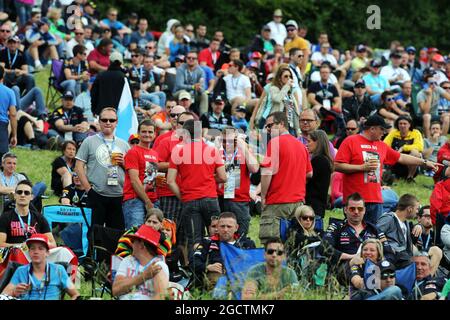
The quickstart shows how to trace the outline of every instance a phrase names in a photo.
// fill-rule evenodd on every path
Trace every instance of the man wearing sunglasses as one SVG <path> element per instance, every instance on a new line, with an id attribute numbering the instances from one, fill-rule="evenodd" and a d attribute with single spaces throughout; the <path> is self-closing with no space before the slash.
<path id="1" fill-rule="evenodd" d="M 155 140 L 153 144 L 153 148 L 156 149 L 161 141 L 165 138 L 170 137 L 174 132 L 177 128 L 178 119 L 179 115 L 180 115 L 186 111 L 184 107 L 177 105 L 177 101 L 173 97 L 169 97 L 169 98 L 166 102 L 166 106 L 164 110 L 157 114 L 152 117 L 152 119 L 158 129 L 158 135 Z"/>
<path id="2" fill-rule="evenodd" d="M 353 90 L 354 94 L 352 97 L 347 97 L 343 99 L 343 114 L 346 121 L 353 119 L 360 124 L 366 120 L 369 116 L 376 113 L 377 109 L 372 102 L 367 93 L 365 81 L 362 79 L 358 79 L 356 82 Z"/>
<path id="3" fill-rule="evenodd" d="M 125 177 L 124 166 L 124 157 L 129 149 L 128 143 L 114 135 L 118 120 L 117 116 L 117 112 L 115 108 L 109 107 L 101 111 L 99 117 L 99 123 L 101 131 L 99 134 L 86 138 L 81 145 L 76 156 L 76 164 L 75 171 L 78 175 L 88 195 L 89 200 L 88 205 L 92 210 L 92 225 L 97 224 L 103 226 L 105 223 L 107 227 L 124 230 L 124 223 L 122 210 L 123 186 Z"/>
<path id="4" fill-rule="evenodd" d="M 73 48 L 78 45 L 84 46 L 85 47 L 86 57 L 88 56 L 90 52 L 94 50 L 94 46 L 93 46 L 92 42 L 85 39 L 85 30 L 81 27 L 74 29 L 74 31 L 75 37 L 68 41 L 66 45 L 66 58 L 69 59 L 74 57 Z"/>
<path id="5" fill-rule="evenodd" d="M 297 22 L 293 20 L 288 20 L 286 24 L 287 35 L 284 46 L 284 51 L 289 53 L 292 48 L 296 48 L 302 51 L 304 56 L 301 63 L 301 69 L 304 74 L 306 67 L 308 62 L 310 53 L 308 42 L 303 38 L 298 35 L 298 26 Z"/>
<path id="6" fill-rule="evenodd" d="M 298 286 L 298 279 L 294 270 L 282 264 L 286 261 L 286 254 L 284 246 L 282 242 L 279 238 L 269 238 L 264 246 L 265 252 L 264 254 L 265 262 L 255 265 L 248 271 L 242 291 L 242 300 L 252 300 L 256 298 L 264 300 L 274 300 L 285 299 L 285 295 L 293 291 L 294 288 Z"/>

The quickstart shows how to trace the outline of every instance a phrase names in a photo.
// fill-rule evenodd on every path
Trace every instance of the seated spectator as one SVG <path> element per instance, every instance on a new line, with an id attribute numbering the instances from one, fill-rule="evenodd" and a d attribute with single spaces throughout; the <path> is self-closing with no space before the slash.
<path id="1" fill-rule="evenodd" d="M 210 43 L 208 48 L 206 48 L 200 51 L 198 57 L 199 64 L 202 66 L 207 66 L 213 70 L 214 72 L 216 69 L 215 65 L 219 59 L 221 53 L 219 52 L 220 43 L 219 39 L 214 38 Z"/>
<path id="2" fill-rule="evenodd" d="M 32 206 L 30 204 L 33 198 L 33 194 L 32 190 L 33 186 L 31 182 L 27 180 L 19 181 L 14 188 L 14 193 L 15 209 L 5 210 L 0 217 L 0 247 L 8 247 L 20 245 L 23 248 L 26 240 L 30 238 L 33 234 L 40 233 L 45 234 L 48 238 L 50 247 L 56 247 L 56 243 L 46 219 Z"/>
<path id="3" fill-rule="evenodd" d="M 255 243 L 250 239 L 244 236 L 238 236 L 237 231 L 239 226 L 237 223 L 236 215 L 231 212 L 224 212 L 220 214 L 218 222 L 218 236 L 213 235 L 209 238 L 204 238 L 195 246 L 192 260 L 190 264 L 195 275 L 196 281 L 196 286 L 204 286 L 209 292 L 215 285 L 219 277 L 226 273 L 225 267 L 220 252 L 220 243 L 223 242 L 228 243 L 236 247 L 244 249 L 250 249 L 255 248 Z"/>
<path id="4" fill-rule="evenodd" d="M 179 25 L 175 28 L 174 37 L 168 43 L 165 49 L 165 54 L 167 55 L 172 66 L 174 66 L 175 60 L 176 57 L 180 55 L 187 55 L 189 51 L 189 45 L 185 38 L 185 30 L 183 26 Z"/>
<path id="5" fill-rule="evenodd" d="M 156 104 L 145 98 L 144 98 L 148 93 L 143 91 L 138 83 L 135 83 L 130 86 L 134 103 L 134 107 L 137 114 L 137 118 L 139 123 L 145 119 L 149 119 L 151 118 L 162 110 L 160 106 Z"/>
<path id="6" fill-rule="evenodd" d="M 167 46 L 168 48 L 169 43 L 174 35 L 175 29 L 176 27 L 180 25 L 180 24 L 179 20 L 175 19 L 169 19 L 167 22 L 166 27 L 167 25 L 166 30 L 162 33 L 158 41 L 157 48 L 157 56 L 161 56 L 165 55 L 166 49 Z"/>
<path id="7" fill-rule="evenodd" d="M 11 36 L 6 42 L 6 48 L 0 51 L 0 63 L 4 68 L 5 72 L 4 79 L 4 84 L 9 87 L 18 86 L 21 92 L 25 91 L 28 92 L 32 90 L 35 85 L 35 82 L 33 76 L 29 74 L 28 65 L 26 61 L 25 54 L 19 49 L 20 45 L 20 38 L 17 36 Z"/>
<path id="8" fill-rule="evenodd" d="M 415 254 L 413 259 L 416 265 L 416 280 L 413 287 L 413 291 L 410 298 L 412 300 L 439 300 L 441 292 L 446 282 L 446 279 L 442 277 L 436 277 L 432 274 L 431 270 L 433 268 L 429 257 L 426 252 L 422 252 Z"/>
<path id="9" fill-rule="evenodd" d="M 63 89 L 70 91 L 74 93 L 75 97 L 88 89 L 88 82 L 90 78 L 88 71 L 88 67 L 86 59 L 87 52 L 86 47 L 80 45 L 76 45 L 73 49 L 72 54 L 73 58 L 69 60 L 65 60 L 63 68 L 64 74 L 64 80 L 59 84 Z"/>
<path id="10" fill-rule="evenodd" d="M 441 230 L 440 237 L 443 247 L 443 256 L 442 265 L 445 269 L 450 271 L 450 218 L 447 218 L 444 225 Z"/>
<path id="11" fill-rule="evenodd" d="M 87 58 L 89 66 L 89 71 L 91 75 L 95 75 L 102 71 L 106 71 L 110 64 L 110 57 L 113 47 L 113 42 L 109 39 L 106 38 L 101 40 L 94 50 L 91 51 Z"/>
<path id="12" fill-rule="evenodd" d="M 203 135 L 208 137 L 207 139 L 211 140 L 227 127 L 232 126 L 232 120 L 230 115 L 223 112 L 225 106 L 225 102 L 222 96 L 218 95 L 215 98 L 212 104 L 212 111 L 204 114 L 200 118 L 202 125 Z"/>
<path id="13" fill-rule="evenodd" d="M 190 45 L 191 48 L 194 49 L 198 51 L 208 48 L 209 44 L 210 44 L 210 40 L 206 38 L 207 30 L 207 26 L 203 24 L 199 24 L 196 29 L 196 33 L 195 38 L 191 40 Z"/>
<path id="14" fill-rule="evenodd" d="M 64 267 L 47 261 L 51 241 L 46 234 L 36 233 L 27 237 L 26 244 L 31 260 L 30 264 L 18 267 L 9 283 L 2 293 L 11 296 L 19 298 L 21 300 L 61 300 L 64 292 L 68 293 L 72 300 L 76 300 L 80 295 L 75 286 L 70 279 Z"/>
<path id="15" fill-rule="evenodd" d="M 445 98 L 446 100 L 450 100 L 450 92 L 449 92 L 438 86 L 437 81 L 435 76 L 431 74 L 427 74 L 423 77 L 426 83 L 426 87 L 420 91 L 417 95 L 417 102 L 420 108 L 418 116 L 423 118 L 424 137 L 430 138 L 430 130 L 431 122 L 440 120 L 443 125 L 443 134 L 447 135 L 450 124 L 450 114 L 446 113 L 439 117 L 438 108 L 440 98 Z"/>
<path id="16" fill-rule="evenodd" d="M 320 234 L 316 232 L 315 227 L 315 220 L 316 216 L 314 211 L 312 207 L 305 205 L 296 209 L 294 213 L 296 219 L 294 229 L 296 229 L 295 236 L 295 240 L 294 249 L 300 250 L 306 246 L 315 242 L 321 241 Z"/>
<path id="17" fill-rule="evenodd" d="M 356 48 L 356 57 L 354 57 L 351 61 L 351 70 L 353 73 L 358 72 L 362 69 L 366 67 L 368 64 L 367 52 L 367 48 L 364 44 L 359 44 Z"/>
<path id="18" fill-rule="evenodd" d="M 346 123 L 346 126 L 344 135 L 341 136 L 335 141 L 334 146 L 338 150 L 341 144 L 345 139 L 347 137 L 353 135 L 358 134 L 360 130 L 360 128 L 356 120 L 350 118 Z"/>
<path id="19" fill-rule="evenodd" d="M 65 54 L 66 59 L 70 59 L 74 57 L 75 56 L 73 52 L 74 47 L 78 45 L 83 46 L 85 49 L 86 56 L 88 56 L 94 49 L 94 47 L 92 41 L 85 39 L 85 34 L 86 30 L 81 27 L 77 28 L 73 31 L 75 36 L 71 40 L 66 43 Z"/>
<path id="20" fill-rule="evenodd" d="M 320 50 L 313 53 L 311 57 L 311 61 L 314 66 L 318 68 L 322 65 L 322 63 L 326 61 L 330 63 L 331 67 L 334 69 L 338 67 L 337 61 L 336 60 L 332 54 L 330 54 L 330 44 L 327 42 L 320 44 Z"/>
<path id="21" fill-rule="evenodd" d="M 389 82 L 386 77 L 380 75 L 381 62 L 375 59 L 370 62 L 369 67 L 370 73 L 366 74 L 362 77 L 366 85 L 367 92 L 370 96 L 373 103 L 377 106 L 381 104 L 381 94 L 390 88 Z"/>
<path id="22" fill-rule="evenodd" d="M 140 18 L 138 24 L 138 29 L 131 34 L 130 41 L 130 46 L 133 50 L 133 44 L 138 48 L 142 50 L 145 50 L 147 44 L 152 41 L 154 40 L 154 38 L 153 34 L 149 31 L 148 30 L 148 23 L 147 19 L 143 18 Z"/>
<path id="23" fill-rule="evenodd" d="M 399 84 L 403 83 L 405 81 L 409 81 L 411 80 L 410 76 L 407 71 L 400 66 L 401 62 L 401 53 L 397 51 L 390 54 L 390 64 L 382 67 L 380 71 L 380 75 L 385 77 L 389 81 L 390 85 Z"/>
<path id="24" fill-rule="evenodd" d="M 103 19 L 98 23 L 101 28 L 109 28 L 118 34 L 115 36 L 116 40 L 123 44 L 126 47 L 129 43 L 130 39 L 130 35 L 133 31 L 121 22 L 117 20 L 118 16 L 118 10 L 115 8 L 109 8 L 107 14 L 107 18 Z"/>
<path id="25" fill-rule="evenodd" d="M 390 147 L 398 152 L 408 154 L 418 158 L 422 158 L 423 146 L 423 139 L 420 131 L 414 128 L 412 119 L 408 116 L 401 115 L 395 120 L 394 127 L 395 129 L 391 130 L 389 134 L 385 137 L 384 142 Z M 392 167 L 392 171 L 396 176 L 398 178 L 405 178 L 407 182 L 411 183 L 415 182 L 414 178 L 417 174 L 417 165 L 404 165 L 397 163 Z"/>
<path id="26" fill-rule="evenodd" d="M 83 110 L 79 107 L 74 105 L 75 94 L 71 91 L 65 91 L 62 97 L 62 106 L 54 110 L 50 117 L 49 121 L 51 129 L 49 133 L 53 136 L 59 135 L 60 140 L 74 140 L 79 145 L 87 136 L 87 132 L 89 129 L 89 125 L 86 118 L 83 113 Z"/>
<path id="27" fill-rule="evenodd" d="M 119 297 L 120 300 L 160 300 L 165 299 L 168 293 L 169 277 L 169 270 L 167 265 L 164 261 L 164 257 L 158 255 L 158 249 L 162 240 L 166 238 L 148 225 L 142 225 L 134 234 L 127 236 L 130 238 L 133 250 L 132 254 L 123 259 L 120 264 L 112 286 L 112 294 Z"/>
<path id="28" fill-rule="evenodd" d="M 48 145 L 48 130 L 47 123 L 40 119 L 44 116 L 36 117 L 31 115 L 21 110 L 17 111 L 17 145 L 29 148 L 32 150 L 45 149 Z M 37 115 L 37 112 L 31 112 L 35 115 Z"/>
<path id="29" fill-rule="evenodd" d="M 182 248 L 177 246 L 176 241 L 176 225 L 174 221 L 165 218 L 162 223 L 161 231 L 170 241 L 172 245 L 171 251 L 167 255 L 165 260 L 168 266 L 169 270 L 169 281 L 174 282 L 182 284 L 185 288 L 189 280 L 185 275 L 180 269 L 180 267 L 184 267 L 186 265 L 185 258 L 183 254 Z"/>
<path id="30" fill-rule="evenodd" d="M 80 180 L 77 173 L 73 171 L 72 176 L 72 184 L 62 190 L 62 194 L 60 198 L 60 203 L 63 205 L 68 205 L 82 207 L 86 207 L 88 202 L 88 195 Z"/>
<path id="31" fill-rule="evenodd" d="M 55 195 L 61 196 L 64 189 L 68 188 L 72 183 L 73 179 L 72 175 L 73 175 L 75 167 L 75 157 L 77 149 L 77 144 L 73 141 L 69 140 L 62 143 L 62 151 L 63 155 L 56 158 L 52 163 L 52 170 L 51 187 Z"/>
<path id="32" fill-rule="evenodd" d="M 378 108 L 378 114 L 384 118 L 386 122 L 392 125 L 398 118 L 400 116 L 409 116 L 410 114 L 409 112 L 401 110 L 397 105 L 394 97 L 394 93 L 390 91 L 386 91 L 381 94 L 381 103 Z"/>
<path id="33" fill-rule="evenodd" d="M 20 98 L 20 90 L 18 86 L 13 86 L 12 89 L 18 102 L 18 110 L 29 111 L 31 106 L 34 104 L 35 113 L 39 119 L 44 120 L 47 118 L 47 107 L 46 109 L 42 90 L 38 87 L 34 87 L 29 91 L 28 91 Z"/>
<path id="34" fill-rule="evenodd" d="M 439 101 L 438 110 L 438 112 L 441 117 L 444 116 L 450 112 L 450 100 L 446 99 L 445 97 L 441 97 Z M 440 87 L 446 91 L 448 93 L 450 93 L 450 81 L 443 81 L 442 83 L 441 81 Z M 450 62 L 450 57 L 449 60 Z"/>
<path id="35" fill-rule="evenodd" d="M 442 132 L 441 123 L 436 121 L 431 124 L 431 134 L 430 138 L 424 138 L 424 151 L 423 153 L 424 159 L 429 159 L 430 161 L 437 162 L 437 155 L 440 148 L 445 145 L 448 139 Z"/>
<path id="36" fill-rule="evenodd" d="M 354 88 L 354 95 L 343 99 L 343 115 L 346 120 L 353 119 L 359 124 L 363 122 L 371 115 L 375 113 L 377 109 L 372 102 L 369 96 L 367 93 L 365 81 L 362 78 L 356 81 Z"/>
<path id="37" fill-rule="evenodd" d="M 430 197 L 430 209 L 431 219 L 433 224 L 436 228 L 436 233 L 438 237 L 439 237 L 442 226 L 445 224 L 445 219 L 449 216 L 450 208 L 450 179 L 446 178 L 445 179 L 438 181 L 435 185 Z M 450 176 L 450 168 L 446 166 L 443 172 L 447 177 Z"/>
<path id="38" fill-rule="evenodd" d="M 246 119 L 246 110 L 245 106 L 238 106 L 236 109 L 235 115 L 231 116 L 233 128 L 234 127 L 238 129 L 243 131 L 241 132 L 247 132 L 248 127 L 249 129 L 249 124 L 247 120 Z"/>
<path id="39" fill-rule="evenodd" d="M 248 271 L 242 291 L 242 300 L 253 300 L 257 298 L 265 300 L 274 300 L 285 299 L 286 295 L 293 291 L 298 285 L 298 281 L 297 276 L 294 270 L 288 267 L 283 265 L 283 263 L 286 259 L 286 254 L 284 246 L 281 240 L 277 238 L 269 238 L 264 245 L 265 251 L 265 262 L 255 265 Z"/>
<path id="40" fill-rule="evenodd" d="M 57 60 L 59 57 L 56 47 L 60 42 L 54 36 L 49 33 L 49 23 L 47 19 L 43 18 L 35 24 L 26 32 L 26 39 L 30 45 L 28 50 L 34 62 L 35 69 L 39 71 L 43 69 L 41 61 L 48 61 L 49 58 Z"/>
<path id="41" fill-rule="evenodd" d="M 64 53 L 66 44 L 72 37 L 69 31 L 66 27 L 65 22 L 61 17 L 61 9 L 54 7 L 48 9 L 47 17 L 49 24 L 49 33 L 53 35 L 59 42 L 57 47 L 59 57 L 64 57 Z"/>
<path id="42" fill-rule="evenodd" d="M 402 91 L 394 97 L 395 102 L 399 109 L 406 112 L 410 113 L 411 117 L 413 117 L 413 113 L 414 111 L 412 107 L 412 95 L 411 97 L 412 89 L 412 85 L 411 81 L 404 81 L 401 85 Z"/>

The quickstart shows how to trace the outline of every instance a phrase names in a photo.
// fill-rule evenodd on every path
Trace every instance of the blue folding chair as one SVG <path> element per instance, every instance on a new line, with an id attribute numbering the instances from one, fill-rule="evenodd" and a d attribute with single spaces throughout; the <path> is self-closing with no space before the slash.
<path id="1" fill-rule="evenodd" d="M 72 228 L 70 226 L 61 232 L 61 236 L 66 246 L 70 247 L 75 253 L 81 253 L 81 256 L 77 257 L 80 259 L 86 257 L 89 246 L 88 231 L 90 227 L 92 216 L 92 210 L 89 208 L 82 208 L 69 206 L 59 205 L 43 206 L 43 215 L 47 220 L 51 229 L 54 222 L 55 223 L 78 224 L 82 229 L 76 227 Z M 81 238 L 78 236 L 81 232 Z"/>

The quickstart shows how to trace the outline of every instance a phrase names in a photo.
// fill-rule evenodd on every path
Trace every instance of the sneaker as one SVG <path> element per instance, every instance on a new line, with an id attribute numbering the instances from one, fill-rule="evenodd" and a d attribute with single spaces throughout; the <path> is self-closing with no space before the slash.
<path id="1" fill-rule="evenodd" d="M 44 70 L 44 66 L 41 64 L 35 66 L 35 71 L 38 72 Z"/>

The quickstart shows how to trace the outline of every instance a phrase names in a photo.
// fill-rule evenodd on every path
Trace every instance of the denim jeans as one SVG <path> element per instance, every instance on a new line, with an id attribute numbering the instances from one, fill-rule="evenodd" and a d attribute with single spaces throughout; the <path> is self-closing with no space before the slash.
<path id="1" fill-rule="evenodd" d="M 158 105 L 163 108 L 165 107 L 166 98 L 166 94 L 163 92 L 162 91 L 149 93 L 150 92 L 143 92 L 142 90 L 141 94 L 141 98 L 145 100 L 147 100 L 153 103 Z"/>
<path id="2" fill-rule="evenodd" d="M 217 198 L 201 198 L 193 201 L 183 202 L 183 209 L 180 218 L 180 233 L 178 233 L 181 239 L 177 242 L 183 245 L 188 244 L 189 258 L 193 257 L 192 256 L 193 243 L 200 243 L 204 234 L 204 230 L 210 225 L 212 216 L 220 214 L 220 207 Z"/>
<path id="3" fill-rule="evenodd" d="M 76 143 L 80 143 L 88 137 L 88 133 L 86 132 L 72 132 L 72 139 L 69 139 L 75 141 Z M 65 140 L 65 134 L 59 132 L 54 129 L 49 129 L 47 135 L 49 138 L 52 137 L 60 136 L 61 140 Z"/>
<path id="4" fill-rule="evenodd" d="M 375 225 L 382 214 L 383 212 L 383 204 L 381 203 L 366 203 L 366 212 L 364 216 L 364 220 L 365 222 L 369 222 Z"/>
<path id="5" fill-rule="evenodd" d="M 69 90 L 71 91 L 77 96 L 82 92 L 86 91 L 88 89 L 88 85 L 87 82 L 84 82 L 80 83 L 73 79 L 69 79 L 71 80 L 66 80 L 60 83 L 60 85 L 64 90 L 65 91 Z"/>
<path id="6" fill-rule="evenodd" d="M 125 228 L 127 230 L 134 226 L 141 226 L 145 221 L 145 217 L 147 213 L 144 202 L 138 198 L 134 198 L 123 202 L 122 207 L 123 214 L 124 218 Z M 153 204 L 155 208 L 159 208 L 159 204 L 157 200 Z"/>
<path id="7" fill-rule="evenodd" d="M 234 202 L 230 200 L 226 199 L 224 201 L 224 211 L 233 212 L 236 216 L 239 227 L 238 231 L 237 231 L 239 235 L 247 235 L 249 230 L 251 217 L 249 211 L 249 203 L 247 202 Z"/>
<path id="8" fill-rule="evenodd" d="M 20 26 L 23 26 L 31 17 L 32 5 L 27 4 L 16 1 L 14 1 L 17 15 L 19 18 Z"/>
<path id="9" fill-rule="evenodd" d="M 4 84 L 9 87 L 17 86 L 21 89 L 19 90 L 21 91 L 25 89 L 26 93 L 33 89 L 35 86 L 35 81 L 32 75 L 28 74 L 25 74 L 17 77 L 15 74 L 9 73 L 4 75 Z"/>
<path id="10" fill-rule="evenodd" d="M 378 294 L 371 296 L 365 300 L 402 300 L 402 293 L 400 288 L 394 285 L 386 288 L 381 292 Z"/>
<path id="11" fill-rule="evenodd" d="M 36 109 L 39 115 L 48 113 L 45 107 L 44 99 L 42 93 L 42 91 L 37 87 L 32 88 L 31 90 L 27 92 L 24 96 L 20 98 L 20 91 L 19 87 L 15 86 L 11 89 L 14 91 L 16 97 L 16 101 L 20 101 L 19 105 L 18 103 L 19 108 L 17 108 L 24 111 L 35 101 Z"/>

